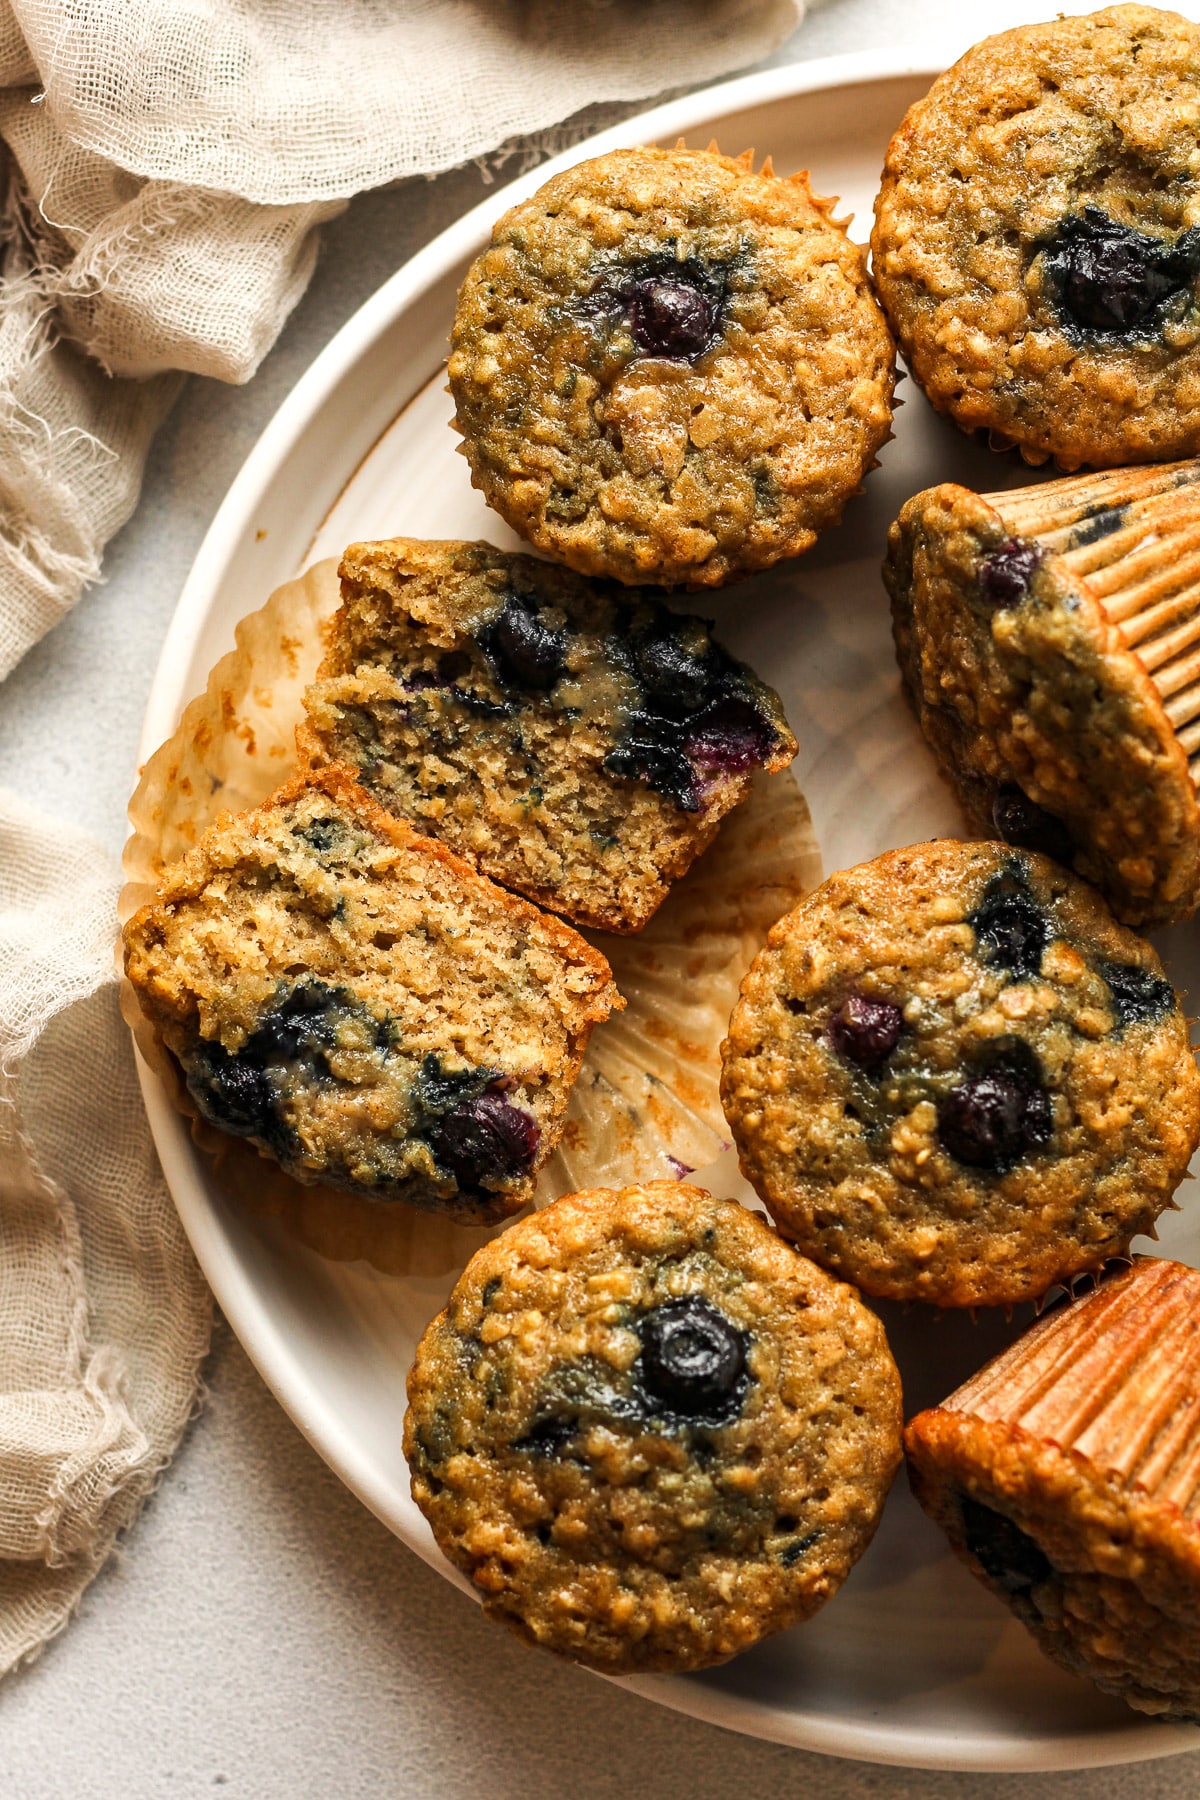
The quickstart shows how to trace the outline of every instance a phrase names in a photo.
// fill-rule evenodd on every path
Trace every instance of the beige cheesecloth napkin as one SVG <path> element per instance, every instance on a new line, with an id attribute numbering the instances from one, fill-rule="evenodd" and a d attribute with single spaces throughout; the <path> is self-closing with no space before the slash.
<path id="1" fill-rule="evenodd" d="M 252 375 L 311 276 L 319 226 L 356 192 L 407 175 L 441 170 L 558 123 L 591 101 L 630 99 L 709 78 L 763 56 L 799 22 L 802 0 L 272 0 L 0 0 L 0 681 L 97 576 L 104 544 L 135 506 L 147 450 L 187 371 L 240 383 Z M 145 1124 L 113 979 L 117 859 L 75 829 L 35 816 L 24 800 L 0 793 L 0 1674 L 36 1651 L 63 1623 L 168 1461 L 196 1399 L 211 1305 L 166 1192 Z M 536 149 L 572 141 L 556 129 Z"/>

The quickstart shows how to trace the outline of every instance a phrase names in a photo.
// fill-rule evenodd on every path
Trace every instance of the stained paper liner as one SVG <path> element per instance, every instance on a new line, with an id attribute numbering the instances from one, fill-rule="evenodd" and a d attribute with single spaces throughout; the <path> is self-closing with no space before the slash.
<path id="1" fill-rule="evenodd" d="M 1016 1426 L 1034 1439 L 1086 1458 L 1094 1467 L 1125 1485 L 1192 1518 L 1200 1509 L 1200 1272 L 1171 1261 L 1138 1257 L 1131 1266 L 1104 1279 L 1091 1292 L 1044 1316 L 1020 1339 L 944 1402 L 942 1410 L 985 1422 Z"/>
<path id="2" fill-rule="evenodd" d="M 1123 643 L 1142 662 L 1187 757 L 1193 782 L 1200 780 L 1200 459 L 1158 467 L 1117 469 L 982 497 L 1000 516 L 1007 531 L 1058 559 L 1071 576 L 1084 581 Z"/>
<path id="3" fill-rule="evenodd" d="M 715 841 L 635 938 L 584 932 L 608 959 L 628 1008 L 593 1033 L 558 1147 L 542 1172 L 533 1204 L 544 1205 L 565 1191 L 688 1174 L 713 1162 L 729 1143 L 719 1099 L 720 1047 L 741 979 L 772 925 L 823 877 L 808 807 L 790 773 L 757 777 L 749 800 L 725 819 Z M 166 867 L 187 851 L 221 813 L 258 805 L 296 770 L 295 728 L 302 718 L 302 696 L 325 652 L 326 626 L 340 602 L 336 560 L 328 560 L 281 588 L 237 626 L 235 648 L 216 664 L 202 693 L 186 707 L 175 733 L 147 762 L 130 804 L 120 922 L 153 897 Z M 364 1259 L 387 1272 L 432 1275 L 460 1266 L 489 1233 L 406 1207 L 297 1183 L 248 1145 L 219 1132 L 197 1117 L 177 1065 L 157 1040 L 126 983 L 121 1001 L 142 1055 L 165 1083 L 177 1109 L 189 1116 L 195 1143 L 215 1159 L 221 1184 L 236 1207 L 274 1218 L 304 1244 L 336 1260 Z"/>

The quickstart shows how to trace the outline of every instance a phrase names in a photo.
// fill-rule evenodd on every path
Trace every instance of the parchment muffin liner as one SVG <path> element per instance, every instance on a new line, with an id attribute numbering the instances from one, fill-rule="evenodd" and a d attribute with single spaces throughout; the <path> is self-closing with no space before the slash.
<path id="1" fill-rule="evenodd" d="M 1033 1438 L 1078 1455 L 1128 1487 L 1193 1517 L 1200 1508 L 1200 1273 L 1170 1260 L 1138 1257 L 1128 1268 L 1116 1268 L 1093 1288 L 1043 1316 L 1021 1338 L 943 1403 L 946 1410 L 1019 1428 Z"/>
<path id="2" fill-rule="evenodd" d="M 563 1138 L 542 1173 L 533 1204 L 541 1205 L 567 1191 L 683 1175 L 713 1163 L 729 1143 L 719 1099 L 720 1047 L 741 979 L 771 925 L 822 878 L 808 806 L 790 773 L 757 777 L 750 799 L 725 820 L 714 845 L 676 886 L 646 928 L 634 938 L 584 932 L 608 959 L 628 1008 L 594 1032 L 568 1111 Z M 336 560 L 330 558 L 283 586 L 236 627 L 235 647 L 214 666 L 204 691 L 188 704 L 174 733 L 146 763 L 131 802 L 119 916 L 122 923 L 154 896 L 165 868 L 186 852 L 221 813 L 259 805 L 297 769 L 295 730 L 303 715 L 302 696 L 326 650 L 327 625 L 340 602 Z M 389 1273 L 432 1275 L 459 1266 L 489 1234 L 407 1208 L 294 1181 L 245 1142 L 227 1137 L 198 1117 L 177 1065 L 148 1025 L 127 982 L 122 982 L 122 1007 L 141 1053 L 190 1123 L 194 1143 L 215 1162 L 218 1182 L 234 1207 L 277 1222 L 302 1243 L 335 1261 L 362 1259 Z"/>
<path id="3" fill-rule="evenodd" d="M 984 496 L 1011 534 L 1056 557 L 1073 578 L 1084 580 L 1125 648 L 1137 655 L 1149 677 L 1188 760 L 1193 783 L 1200 779 L 1200 458 L 1164 466 L 1117 469 Z"/>

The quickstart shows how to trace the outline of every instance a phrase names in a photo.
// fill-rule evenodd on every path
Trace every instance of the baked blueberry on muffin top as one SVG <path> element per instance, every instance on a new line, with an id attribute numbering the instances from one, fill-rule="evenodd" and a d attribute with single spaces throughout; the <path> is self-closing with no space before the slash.
<path id="1" fill-rule="evenodd" d="M 682 149 L 618 151 L 567 170 L 503 216 L 463 285 L 454 322 L 449 377 L 473 482 L 508 523 L 538 547 L 582 573 L 666 585 L 714 585 L 810 548 L 818 531 L 837 520 L 889 433 L 894 372 L 891 339 L 868 282 L 864 257 L 801 175 L 785 180 L 742 159 Z"/>
<path id="2" fill-rule="evenodd" d="M 1016 443 L 1033 463 L 1053 457 L 1065 468 L 1163 460 L 1200 451 L 1200 170 L 1195 157 L 1197 95 L 1200 91 L 1200 28 L 1174 12 L 1128 5 L 1006 32 L 974 46 L 910 111 L 888 150 L 872 242 L 875 283 L 910 369 L 932 402 L 966 429 L 987 428 L 999 448 Z"/>
<path id="3" fill-rule="evenodd" d="M 705 1668 L 810 1615 L 834 1592 L 871 1538 L 898 1459 L 901 1389 L 881 1325 L 855 1295 L 784 1244 L 757 1215 L 686 1184 L 662 1182 L 567 1196 L 508 1230 L 476 1254 L 420 1343 L 410 1377 L 405 1442 L 414 1495 L 443 1551 L 482 1591 L 485 1609 L 529 1640 L 609 1673 Z"/>
<path id="4" fill-rule="evenodd" d="M 722 1097 L 745 1172 L 783 1230 L 805 1252 L 874 1295 L 954 1306 L 1006 1303 L 1033 1296 L 1120 1251 L 1167 1206 L 1200 1136 L 1200 1081 L 1177 1000 L 1150 945 L 1114 922 L 1097 895 L 1045 857 L 999 845 L 942 841 L 897 851 L 832 877 L 776 925 L 746 978 L 723 1051 Z"/>

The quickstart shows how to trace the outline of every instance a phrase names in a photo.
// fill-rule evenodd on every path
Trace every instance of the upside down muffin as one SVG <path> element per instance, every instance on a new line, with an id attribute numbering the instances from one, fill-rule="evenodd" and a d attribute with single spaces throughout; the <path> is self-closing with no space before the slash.
<path id="1" fill-rule="evenodd" d="M 1093 1291 L 1058 1306 L 942 1404 L 915 1416 L 905 1434 L 912 1488 L 923 1507 L 944 1528 L 956 1553 L 1026 1627 L 1046 1655 L 1142 1712 L 1168 1720 L 1200 1723 L 1200 1274 L 1176 1262 L 1138 1257 L 1131 1268 L 1113 1271 Z"/>

